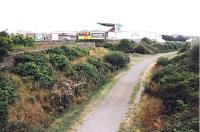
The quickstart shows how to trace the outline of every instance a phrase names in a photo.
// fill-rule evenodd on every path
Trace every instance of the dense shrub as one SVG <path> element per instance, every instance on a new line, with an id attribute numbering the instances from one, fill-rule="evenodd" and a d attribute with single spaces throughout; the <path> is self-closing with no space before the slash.
<path id="1" fill-rule="evenodd" d="M 192 132 L 198 132 L 199 130 L 199 118 L 194 116 L 198 115 L 198 111 L 191 109 L 188 108 L 183 111 L 184 112 L 176 113 L 173 117 L 174 123 L 172 124 L 173 126 L 172 125 L 172 130 L 176 132 L 182 132 L 180 131 L 187 132 L 185 131 Z"/>
<path id="2" fill-rule="evenodd" d="M 49 87 L 53 85 L 53 81 L 51 77 L 52 76 L 52 72 L 50 67 L 48 63 L 42 54 L 25 54 L 16 58 L 16 66 L 13 71 L 25 77 L 32 77 L 37 81 L 38 81 L 41 87 L 45 87 L 45 88 Z"/>
<path id="3" fill-rule="evenodd" d="M 190 50 L 191 46 L 191 43 L 187 42 L 188 43 L 182 44 L 184 45 L 180 48 L 179 53 L 182 53 Z"/>
<path id="4" fill-rule="evenodd" d="M 61 45 L 61 49 L 65 51 L 64 52 L 65 56 L 69 58 L 69 60 L 73 60 L 78 57 L 82 57 L 85 56 L 89 54 L 89 51 L 85 49 L 83 49 L 76 47 L 62 46 Z"/>
<path id="5" fill-rule="evenodd" d="M 112 51 L 120 50 L 118 48 L 118 44 L 108 43 L 107 43 L 102 47 L 109 49 L 110 50 L 114 50 Z"/>
<path id="6" fill-rule="evenodd" d="M 56 47 L 58 48 L 54 48 L 47 50 L 47 53 L 54 54 L 66 55 L 65 54 L 65 53 L 63 49 Z"/>
<path id="7" fill-rule="evenodd" d="M 130 59 L 128 56 L 121 52 L 117 51 L 112 51 L 114 52 L 109 53 L 104 56 L 104 60 L 109 63 L 112 64 L 112 65 L 117 67 L 120 68 L 124 67 L 129 63 Z"/>
<path id="8" fill-rule="evenodd" d="M 14 102 L 16 98 L 15 89 L 10 83 L 4 76 L 0 74 L 0 131 L 2 131 L 7 126 L 8 114 L 7 107 L 8 109 L 8 104 L 10 104 Z"/>
<path id="9" fill-rule="evenodd" d="M 199 119 L 198 121 L 199 110 L 198 106 L 199 100 L 199 72 L 198 67 L 199 65 L 197 59 L 193 60 L 192 55 L 197 54 L 193 56 L 198 57 L 198 48 L 193 49 L 178 55 L 172 59 L 168 60 L 164 59 L 159 59 L 158 64 L 163 64 L 164 62 L 164 67 L 154 72 L 152 76 L 151 81 L 149 85 L 146 89 L 145 92 L 152 96 L 159 97 L 163 102 L 164 108 L 163 114 L 168 122 L 163 127 L 163 131 L 199 131 Z M 170 62 L 171 64 L 165 65 Z"/>
<path id="10" fill-rule="evenodd" d="M 192 48 L 191 53 L 191 58 L 194 63 L 199 64 L 199 53 L 200 47 L 199 49 L 199 44 L 196 44 L 198 45 L 194 45 Z"/>
<path id="11" fill-rule="evenodd" d="M 139 44 L 134 46 L 134 51 L 135 53 L 146 54 L 153 54 L 154 52 L 145 45 Z"/>
<path id="12" fill-rule="evenodd" d="M 122 39 L 118 45 L 117 46 L 119 50 L 124 52 L 127 53 L 133 53 L 134 51 L 133 45 L 131 43 L 128 39 Z"/>
<path id="13" fill-rule="evenodd" d="M 154 42 L 149 39 L 150 38 L 145 37 L 141 39 L 141 42 L 148 44 L 152 44 Z"/>
<path id="14" fill-rule="evenodd" d="M 8 53 L 12 46 L 12 41 L 9 35 L 10 34 L 8 34 L 5 32 L 0 32 L 0 63 L 2 61 L 4 57 L 8 55 Z"/>
<path id="15" fill-rule="evenodd" d="M 35 44 L 35 40 L 33 38 L 26 36 L 25 36 L 22 34 L 15 34 L 17 35 L 12 35 L 11 37 L 14 45 L 19 45 L 30 46 L 34 46 Z"/>
<path id="16" fill-rule="evenodd" d="M 170 62 L 170 60 L 166 57 L 160 57 L 159 59 L 158 57 L 157 64 L 157 65 L 161 65 L 165 66 L 169 64 Z"/>
<path id="17" fill-rule="evenodd" d="M 65 68 L 68 68 L 69 64 L 68 59 L 66 56 L 62 55 L 54 54 L 50 54 L 50 61 L 53 65 L 54 66 L 59 69 L 62 70 Z"/>
<path id="18" fill-rule="evenodd" d="M 81 63 L 74 65 L 73 68 L 74 71 L 73 76 L 75 80 L 80 81 L 80 80 L 85 81 L 91 83 L 95 83 L 97 85 L 101 82 L 101 78 L 100 75 L 95 67 L 89 64 L 85 63 Z"/>
<path id="19" fill-rule="evenodd" d="M 103 61 L 102 59 L 93 57 L 89 57 L 88 60 L 89 63 L 95 67 L 96 67 L 96 68 L 101 75 L 105 75 L 108 74 L 108 73 L 113 71 L 114 70 L 112 65 Z"/>

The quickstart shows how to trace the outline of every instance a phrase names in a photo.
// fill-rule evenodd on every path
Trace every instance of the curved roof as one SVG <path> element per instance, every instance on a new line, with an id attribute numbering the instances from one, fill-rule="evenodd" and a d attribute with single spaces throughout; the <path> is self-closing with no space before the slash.
<path id="1" fill-rule="evenodd" d="M 97 24 L 104 26 L 110 27 L 114 27 L 116 25 L 120 27 L 122 27 L 122 25 L 121 24 L 109 23 L 103 23 L 97 22 Z"/>

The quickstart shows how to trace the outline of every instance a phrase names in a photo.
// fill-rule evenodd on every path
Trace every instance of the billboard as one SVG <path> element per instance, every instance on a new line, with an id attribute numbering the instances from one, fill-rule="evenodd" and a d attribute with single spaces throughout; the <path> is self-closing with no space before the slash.
<path id="1" fill-rule="evenodd" d="M 35 38 L 36 41 L 40 41 L 44 40 L 44 36 L 43 33 L 35 33 L 34 37 L 35 35 L 34 39 Z"/>
<path id="2" fill-rule="evenodd" d="M 82 32 L 78 33 L 78 39 L 81 40 L 98 40 L 96 39 L 100 40 L 105 39 L 105 33 L 103 32 Z"/>

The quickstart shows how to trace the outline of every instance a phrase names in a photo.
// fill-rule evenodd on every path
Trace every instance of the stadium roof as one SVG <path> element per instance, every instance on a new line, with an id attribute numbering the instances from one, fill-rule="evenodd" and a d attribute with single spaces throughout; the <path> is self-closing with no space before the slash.
<path id="1" fill-rule="evenodd" d="M 122 27 L 122 25 L 121 24 L 109 23 L 103 23 L 97 22 L 97 24 L 99 24 L 103 26 L 112 27 L 114 27 L 116 25 L 120 27 Z"/>

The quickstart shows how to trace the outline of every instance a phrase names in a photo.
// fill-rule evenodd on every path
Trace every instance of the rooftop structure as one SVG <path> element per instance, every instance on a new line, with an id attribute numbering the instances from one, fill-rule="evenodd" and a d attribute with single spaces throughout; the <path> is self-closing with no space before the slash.
<path id="1" fill-rule="evenodd" d="M 121 24 L 109 23 L 105 23 L 97 22 L 97 24 L 107 27 L 112 27 L 106 32 L 120 32 L 121 30 L 119 29 L 123 26 Z"/>

